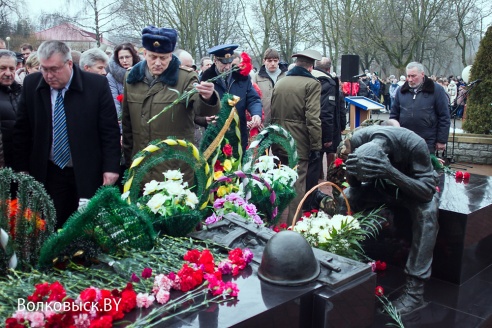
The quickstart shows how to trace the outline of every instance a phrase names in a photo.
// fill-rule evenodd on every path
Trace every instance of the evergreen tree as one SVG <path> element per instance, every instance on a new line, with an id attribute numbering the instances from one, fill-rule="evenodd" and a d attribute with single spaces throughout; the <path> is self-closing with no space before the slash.
<path id="1" fill-rule="evenodd" d="M 481 42 L 474 62 L 471 69 L 471 80 L 481 79 L 483 81 L 475 87 L 469 94 L 467 104 L 467 119 L 463 125 L 464 130 L 470 133 L 483 134 L 491 134 L 492 126 L 492 39 L 492 26 L 489 26 L 485 35 Z"/>

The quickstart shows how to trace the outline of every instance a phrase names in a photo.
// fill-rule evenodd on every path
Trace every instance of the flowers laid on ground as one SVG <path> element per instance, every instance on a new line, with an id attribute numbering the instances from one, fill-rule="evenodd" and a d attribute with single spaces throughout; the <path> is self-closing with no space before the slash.
<path id="1" fill-rule="evenodd" d="M 145 184 L 143 196 L 139 201 L 141 208 L 151 213 L 165 217 L 186 213 L 194 209 L 198 203 L 199 200 L 195 193 L 191 192 L 187 182 L 183 182 L 183 174 L 178 170 L 169 170 L 163 173 L 165 180 L 160 182 L 153 180 Z M 123 194 L 121 198 L 125 198 L 128 194 Z"/>
<path id="2" fill-rule="evenodd" d="M 237 193 L 232 193 L 224 196 L 215 200 L 213 206 L 213 212 L 205 221 L 206 224 L 211 224 L 220 221 L 226 214 L 231 213 L 235 213 L 243 218 L 248 221 L 252 221 L 256 224 L 263 224 L 263 221 L 260 216 L 259 216 L 255 205 L 247 202 L 244 198 Z"/>
<path id="3" fill-rule="evenodd" d="M 388 323 L 387 326 L 392 326 L 396 327 L 405 328 L 404 327 L 401 316 L 389 299 L 384 295 L 384 291 L 383 287 L 378 285 L 375 289 L 375 295 L 376 297 L 380 302 L 382 306 L 380 310 L 385 313 L 389 315 L 394 322 L 392 323 Z"/>
<path id="4" fill-rule="evenodd" d="M 469 172 L 457 171 L 456 170 L 455 175 L 456 182 L 460 183 L 461 182 L 467 183 L 468 182 L 470 178 L 470 174 Z"/>
<path id="5" fill-rule="evenodd" d="M 302 217 L 294 226 L 293 230 L 302 234 L 306 239 L 310 245 L 338 255 L 357 260 L 362 260 L 364 253 L 360 243 L 369 236 L 373 236 L 377 231 L 380 224 L 377 220 L 380 217 L 373 211 L 367 217 L 336 215 L 332 217 L 322 211 L 312 210 L 309 212 L 305 212 Z"/>
<path id="6" fill-rule="evenodd" d="M 369 262 L 369 265 L 371 265 L 372 271 L 375 272 L 385 271 L 387 267 L 387 263 L 382 261 L 378 260 L 377 261 Z"/>
<path id="7" fill-rule="evenodd" d="M 197 295 L 195 291 L 204 290 L 199 286 L 204 286 L 215 297 L 203 301 L 207 303 L 220 303 L 230 297 L 238 297 L 239 289 L 235 283 L 222 281 L 222 275 L 229 274 L 236 275 L 250 263 L 254 254 L 248 249 L 237 248 L 230 251 L 228 258 L 216 264 L 213 255 L 208 249 L 199 250 L 195 249 L 188 251 L 184 256 L 185 262 L 179 271 L 166 274 L 155 274 L 151 268 L 145 267 L 139 275 L 134 273 L 129 277 L 130 281 L 122 290 L 115 289 L 111 290 L 92 287 L 82 290 L 77 297 L 73 298 L 68 294 L 64 286 L 58 281 L 51 283 L 46 282 L 37 284 L 33 293 L 19 304 L 26 304 L 5 321 L 8 328 L 29 327 L 111 327 L 123 318 L 125 314 L 136 308 L 148 308 L 155 303 L 163 305 L 155 308 L 145 316 L 137 318 L 133 326 L 140 326 L 143 322 L 148 327 L 159 324 L 173 316 L 176 309 L 187 312 L 188 308 L 179 309 L 182 305 L 196 299 Z M 147 291 L 137 293 L 134 289 L 134 283 L 142 283 Z M 171 300 L 171 290 L 178 290 L 184 292 L 183 296 Z"/>
<path id="8" fill-rule="evenodd" d="M 11 318 L 6 319 L 6 328 L 29 327 L 111 327 L 114 321 L 122 319 L 126 313 L 130 312 L 137 305 L 137 295 L 133 290 L 133 286 L 130 282 L 123 290 L 113 290 L 101 289 L 94 287 L 90 287 L 84 290 L 75 298 L 69 298 L 64 287 L 60 282 L 56 281 L 50 284 L 46 282 L 35 285 L 35 291 L 31 295 L 27 297 L 27 302 L 20 302 L 22 305 L 14 314 Z"/>

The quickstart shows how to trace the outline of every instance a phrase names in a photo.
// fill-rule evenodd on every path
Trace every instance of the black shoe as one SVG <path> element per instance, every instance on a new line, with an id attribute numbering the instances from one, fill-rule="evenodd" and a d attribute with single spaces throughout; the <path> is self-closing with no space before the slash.
<path id="1" fill-rule="evenodd" d="M 420 309 L 426 306 L 428 304 L 424 300 L 423 296 L 424 292 L 424 281 L 420 279 L 412 277 L 408 277 L 404 293 L 399 297 L 395 300 L 391 302 L 394 307 L 399 313 L 401 315 L 405 315 L 411 313 L 416 310 Z"/>

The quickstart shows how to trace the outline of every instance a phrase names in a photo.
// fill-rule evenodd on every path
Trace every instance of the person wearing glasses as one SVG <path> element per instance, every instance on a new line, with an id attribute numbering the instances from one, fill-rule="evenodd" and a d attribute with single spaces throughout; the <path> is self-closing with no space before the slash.
<path id="1" fill-rule="evenodd" d="M 164 140 L 171 136 L 193 142 L 195 128 L 193 120 L 196 115 L 208 116 L 216 114 L 220 108 L 220 100 L 214 89 L 213 83 L 207 82 L 199 83 L 197 74 L 190 68 L 182 66 L 178 58 L 173 54 L 177 40 L 177 31 L 173 29 L 148 26 L 142 30 L 142 44 L 144 48 L 144 60 L 133 67 L 125 79 L 122 110 L 123 146 L 126 165 L 130 165 L 133 157 L 138 152 L 148 146 L 149 142 L 158 139 Z M 149 173 L 144 179 L 146 183 L 153 179 L 161 181 L 163 172 L 169 169 L 180 169 L 189 185 L 193 185 L 194 175 L 194 169 L 181 161 L 167 161 L 153 167 Z M 149 123 L 152 118 L 173 102 L 182 94 L 195 88 L 197 92 L 186 101 L 180 102 Z"/>
<path id="2" fill-rule="evenodd" d="M 252 81 L 258 85 L 262 93 L 262 104 L 265 118 L 263 124 L 266 125 L 270 124 L 271 112 L 270 108 L 271 106 L 271 98 L 273 91 L 273 89 L 278 80 L 286 76 L 288 69 L 287 63 L 280 63 L 280 56 L 277 50 L 269 48 L 264 52 L 263 59 L 263 64 L 252 80 Z"/>
<path id="3" fill-rule="evenodd" d="M 14 128 L 14 169 L 28 173 L 43 184 L 53 200 L 57 216 L 56 228 L 60 228 L 72 213 L 77 210 L 79 203 L 91 198 L 101 185 L 113 185 L 119 176 L 120 146 L 120 136 L 115 107 L 107 81 L 104 76 L 83 71 L 77 65 L 73 65 L 70 48 L 64 43 L 59 41 L 45 41 L 40 46 L 37 52 L 41 72 L 33 73 L 26 76 L 19 102 L 16 122 Z"/>
<path id="4" fill-rule="evenodd" d="M 131 43 L 124 43 L 117 46 L 114 51 L 113 55 L 109 62 L 109 72 L 107 77 L 119 119 L 121 119 L 121 95 L 123 95 L 123 90 L 124 78 L 127 72 L 135 65 L 140 62 L 140 58 L 137 53 L 134 47 Z"/>

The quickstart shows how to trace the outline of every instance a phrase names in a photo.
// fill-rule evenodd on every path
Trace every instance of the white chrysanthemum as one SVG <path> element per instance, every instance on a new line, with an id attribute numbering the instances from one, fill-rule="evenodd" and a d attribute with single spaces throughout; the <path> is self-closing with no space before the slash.
<path id="1" fill-rule="evenodd" d="M 318 239 L 320 243 L 325 243 L 332 239 L 331 238 L 330 231 L 327 229 L 320 231 L 320 233 L 318 235 L 319 238 Z"/>
<path id="2" fill-rule="evenodd" d="M 316 226 L 311 226 L 311 229 L 309 231 L 310 234 L 318 234 L 322 231 L 320 227 Z"/>
<path id="3" fill-rule="evenodd" d="M 170 197 L 161 194 L 157 194 L 153 196 L 152 197 L 146 204 L 149 208 L 154 214 L 157 213 L 162 206 L 169 198 Z"/>
<path id="4" fill-rule="evenodd" d="M 344 221 L 346 219 L 345 216 L 340 215 L 336 215 L 332 217 L 331 222 L 331 226 L 338 231 L 341 229 L 342 221 Z"/>
<path id="5" fill-rule="evenodd" d="M 169 170 L 165 172 L 163 172 L 164 178 L 165 176 L 166 180 L 170 180 L 175 181 L 181 183 L 183 178 L 183 173 L 182 173 L 178 170 Z"/>
<path id="6" fill-rule="evenodd" d="M 144 188 L 144 192 L 143 195 L 148 195 L 153 193 L 158 190 L 159 190 L 159 182 L 155 181 L 157 180 L 153 180 L 145 184 Z"/>
<path id="7" fill-rule="evenodd" d="M 198 204 L 199 201 L 195 193 L 192 192 L 188 190 L 186 192 L 185 204 L 191 208 L 194 208 L 196 204 Z"/>
<path id="8" fill-rule="evenodd" d="M 167 193 L 167 194 L 171 196 L 175 196 L 179 197 L 185 193 L 185 189 L 183 185 L 180 182 L 176 181 L 168 180 L 163 183 L 164 187 L 164 189 Z"/>
<path id="9" fill-rule="evenodd" d="M 347 216 L 347 222 L 349 222 L 351 227 L 351 229 L 360 229 L 360 225 L 359 221 L 355 218 L 351 216 Z"/>
<path id="10" fill-rule="evenodd" d="M 325 218 L 317 218 L 312 220 L 311 224 L 313 228 L 322 229 L 327 228 L 330 224 L 329 220 Z"/>
<path id="11" fill-rule="evenodd" d="M 274 160 L 277 159 L 278 161 L 278 157 L 274 156 L 263 155 L 265 156 L 259 156 L 257 163 L 254 164 L 254 170 L 257 170 L 261 172 L 265 172 L 267 171 L 275 168 L 275 164 Z"/>
<path id="12" fill-rule="evenodd" d="M 298 221 L 294 227 L 294 231 L 299 232 L 309 231 L 309 226 L 307 222 L 305 221 Z"/>

